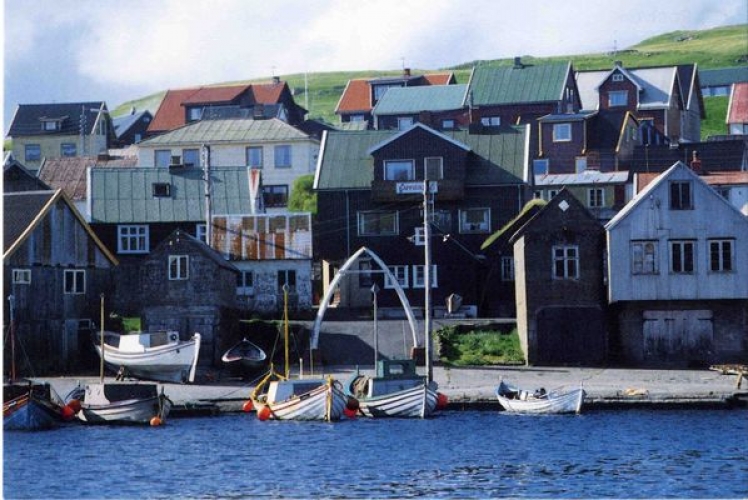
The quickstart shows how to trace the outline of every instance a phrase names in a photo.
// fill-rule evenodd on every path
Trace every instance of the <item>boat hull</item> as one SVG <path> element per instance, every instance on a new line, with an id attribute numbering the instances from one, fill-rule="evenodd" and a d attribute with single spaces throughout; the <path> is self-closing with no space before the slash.
<path id="1" fill-rule="evenodd" d="M 284 399 L 276 401 L 271 400 L 258 403 L 257 411 L 261 411 L 261 406 L 267 406 L 270 411 L 269 419 L 282 420 L 327 421 L 334 421 L 341 420 L 348 398 L 334 382 L 321 381 L 320 385 L 307 392 Z M 278 381 L 270 384 L 283 383 L 290 381 Z"/>
<path id="2" fill-rule="evenodd" d="M 154 387 L 151 395 L 143 396 L 136 394 L 132 397 L 114 400 L 109 400 L 106 394 L 107 384 L 92 384 L 86 387 L 86 392 L 78 417 L 82 422 L 90 424 L 104 424 L 149 425 L 154 417 L 158 417 L 161 422 L 165 422 L 172 407 L 172 401 L 162 393 L 157 394 Z M 133 393 L 138 393 L 143 391 L 128 389 L 127 384 L 117 384 L 120 394 Z M 136 383 L 129 386 L 138 386 Z"/>
<path id="3" fill-rule="evenodd" d="M 544 397 L 537 398 L 532 396 L 525 398 L 521 398 L 506 397 L 511 393 L 521 393 L 526 391 L 518 391 L 506 385 L 502 382 L 496 390 L 496 394 L 499 402 L 506 411 L 511 413 L 528 414 L 558 414 L 581 413 L 582 408 L 585 395 L 585 391 L 581 388 L 562 393 L 556 392 L 552 392 Z"/>
<path id="4" fill-rule="evenodd" d="M 433 414 L 436 408 L 438 396 L 437 391 L 427 383 L 423 382 L 411 388 L 387 394 L 359 399 L 359 412 L 366 417 L 379 418 L 425 418 Z"/>
<path id="5" fill-rule="evenodd" d="M 54 402 L 51 396 L 51 389 L 48 384 L 11 384 L 4 385 L 3 422 L 3 429 L 11 431 L 29 431 L 44 430 L 54 428 L 62 421 L 61 412 L 61 405 Z"/>
<path id="6" fill-rule="evenodd" d="M 107 344 L 104 345 L 104 362 L 115 370 L 124 367 L 131 376 L 143 379 L 176 383 L 193 382 L 200 348 L 200 335 L 196 334 L 192 340 L 145 349 L 140 352 L 133 352 L 122 350 Z M 101 345 L 96 345 L 97 353 L 102 356 Z"/>

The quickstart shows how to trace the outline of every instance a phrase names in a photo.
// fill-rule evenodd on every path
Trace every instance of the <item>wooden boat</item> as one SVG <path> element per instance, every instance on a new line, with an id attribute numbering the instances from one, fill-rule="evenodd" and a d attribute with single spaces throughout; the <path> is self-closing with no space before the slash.
<path id="1" fill-rule="evenodd" d="M 30 431 L 52 429 L 63 421 L 63 406 L 48 383 L 34 383 L 29 381 L 25 383 L 17 382 L 5 384 L 3 390 L 3 429 L 7 431 L 15 430 Z"/>
<path id="2" fill-rule="evenodd" d="M 272 419 L 279 420 L 313 420 L 330 422 L 340 420 L 349 402 L 349 398 L 343 391 L 340 383 L 330 377 L 326 378 L 292 379 L 281 379 L 269 381 L 267 387 L 267 393 L 252 396 L 253 401 L 258 417 L 262 420 Z"/>
<path id="3" fill-rule="evenodd" d="M 430 416 L 437 408 L 438 396 L 436 384 L 427 382 L 426 377 L 417 374 L 414 360 L 407 359 L 403 360 L 378 360 L 376 376 L 372 377 L 356 373 L 345 384 L 345 392 L 355 398 L 359 404 L 358 412 L 364 416 L 377 418 L 388 417 L 413 418 L 424 418 Z"/>
<path id="4" fill-rule="evenodd" d="M 185 341 L 180 340 L 178 332 L 165 330 L 152 332 L 134 332 L 124 335 L 111 332 L 105 332 L 103 342 L 96 346 L 97 353 L 101 356 L 108 365 L 116 370 L 120 370 L 137 378 L 177 383 L 194 382 L 195 372 L 199 354 L 201 338 L 200 334 L 195 333 L 191 340 Z"/>
<path id="5" fill-rule="evenodd" d="M 548 414 L 581 413 L 585 392 L 582 387 L 564 392 L 556 390 L 547 393 L 543 387 L 533 392 L 513 387 L 502 380 L 496 390 L 498 401 L 507 412 L 527 414 Z"/>
<path id="6" fill-rule="evenodd" d="M 256 369 L 262 366 L 268 358 L 265 351 L 247 339 L 245 338 L 239 342 L 225 352 L 222 357 L 222 362 L 230 367 L 235 367 L 247 370 Z"/>
<path id="7" fill-rule="evenodd" d="M 165 395 L 162 387 L 160 393 L 156 384 L 124 383 L 92 383 L 85 386 L 78 416 L 81 421 L 88 424 L 125 424 L 158 425 L 165 422 L 172 406 L 171 400 Z"/>

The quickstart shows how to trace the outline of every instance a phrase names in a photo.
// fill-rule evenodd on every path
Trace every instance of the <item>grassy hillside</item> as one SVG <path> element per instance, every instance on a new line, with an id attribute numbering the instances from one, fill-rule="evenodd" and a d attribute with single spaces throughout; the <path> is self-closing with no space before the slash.
<path id="1" fill-rule="evenodd" d="M 697 31 L 676 31 L 645 40 L 638 44 L 615 52 L 563 56 L 548 58 L 536 58 L 529 55 L 523 57 L 523 61 L 539 63 L 550 61 L 571 60 L 577 70 L 612 68 L 613 61 L 620 60 L 625 66 L 634 67 L 697 63 L 700 69 L 725 67 L 748 64 L 748 24 Z M 300 74 L 280 75 L 281 79 L 286 80 L 293 90 L 297 103 L 308 108 L 310 118 L 321 119 L 333 124 L 338 122 L 334 110 L 348 80 L 355 78 L 397 75 L 399 71 L 381 71 L 374 70 L 353 72 L 320 72 L 306 74 Z M 447 68 L 412 69 L 414 74 L 448 70 L 454 70 L 458 83 L 467 83 L 472 67 L 477 64 L 504 65 L 513 64 L 513 58 L 486 61 L 473 61 Z M 113 112 L 114 116 L 128 112 L 131 106 L 155 112 L 163 96 L 162 92 L 121 104 Z M 709 120 L 718 119 L 724 124 L 724 110 L 721 117 L 710 116 L 722 107 L 710 112 L 711 104 L 707 103 Z M 222 83 L 249 83 L 270 80 L 266 78 Z"/>

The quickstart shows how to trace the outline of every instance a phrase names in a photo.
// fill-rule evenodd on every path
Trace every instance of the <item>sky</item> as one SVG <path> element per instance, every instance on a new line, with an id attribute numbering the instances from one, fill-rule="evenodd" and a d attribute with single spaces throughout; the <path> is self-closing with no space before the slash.
<path id="1" fill-rule="evenodd" d="M 8 127 L 17 104 L 90 101 L 105 101 L 110 110 L 125 102 L 168 89 L 305 72 L 413 69 L 435 70 L 475 60 L 508 58 L 520 55 L 545 56 L 582 54 L 624 49 L 650 37 L 678 30 L 693 30 L 748 23 L 748 0 L 520 0 L 299 0 L 4 0 L 3 96 L 4 127 Z"/>

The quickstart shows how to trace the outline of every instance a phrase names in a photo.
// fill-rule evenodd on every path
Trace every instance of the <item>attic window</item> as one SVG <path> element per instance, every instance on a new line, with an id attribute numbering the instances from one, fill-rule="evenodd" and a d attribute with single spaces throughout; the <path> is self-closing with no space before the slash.
<path id="1" fill-rule="evenodd" d="M 152 195 L 155 197 L 170 197 L 170 187 L 171 187 L 169 183 L 152 183 Z"/>
<path id="2" fill-rule="evenodd" d="M 624 81 L 624 77 L 621 73 L 617 73 L 612 76 L 612 81 L 615 82 L 620 82 Z"/>
<path id="3" fill-rule="evenodd" d="M 42 119 L 42 131 L 59 131 L 61 128 L 61 120 L 55 119 Z"/>

